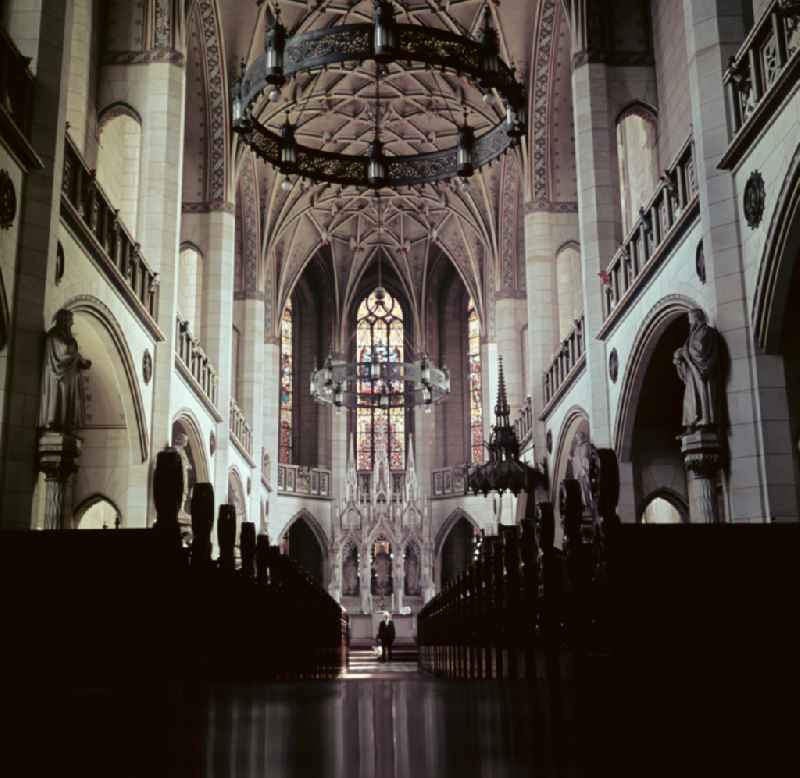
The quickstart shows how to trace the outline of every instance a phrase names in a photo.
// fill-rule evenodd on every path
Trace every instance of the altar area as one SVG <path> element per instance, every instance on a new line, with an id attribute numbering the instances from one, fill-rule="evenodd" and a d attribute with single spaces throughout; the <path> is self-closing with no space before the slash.
<path id="1" fill-rule="evenodd" d="M 386 451 L 377 456 L 371 473 L 359 473 L 352 458 L 348 465 L 344 498 L 335 511 L 332 523 L 332 536 L 328 552 L 330 571 L 329 593 L 347 610 L 351 621 L 351 634 L 360 640 L 375 635 L 381 614 L 384 610 L 391 612 L 396 624 L 398 640 L 412 640 L 415 635 L 414 616 L 435 593 L 433 570 L 433 544 L 431 533 L 430 506 L 424 496 L 416 474 L 413 443 L 411 438 L 405 472 L 401 474 L 391 472 Z"/>

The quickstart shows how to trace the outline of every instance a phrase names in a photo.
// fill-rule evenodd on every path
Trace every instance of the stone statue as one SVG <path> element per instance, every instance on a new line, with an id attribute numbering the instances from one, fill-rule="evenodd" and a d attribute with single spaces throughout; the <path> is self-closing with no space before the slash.
<path id="1" fill-rule="evenodd" d="M 583 505 L 586 510 L 591 510 L 595 504 L 593 494 L 596 490 L 598 473 L 597 452 L 584 432 L 580 431 L 575 434 L 575 442 L 571 461 L 573 477 L 577 480 L 580 486 Z"/>
<path id="2" fill-rule="evenodd" d="M 717 422 L 716 396 L 719 359 L 719 335 L 716 329 L 709 325 L 704 310 L 695 307 L 688 312 L 690 330 L 689 335 L 684 345 L 675 351 L 673 358 L 678 374 L 685 385 L 683 405 L 683 426 L 685 432 L 691 432 L 704 427 L 713 427 Z"/>
<path id="3" fill-rule="evenodd" d="M 66 309 L 61 309 L 54 315 L 55 325 L 46 333 L 41 388 L 41 400 L 38 424 L 39 428 L 69 432 L 84 425 L 84 405 L 80 380 L 81 372 L 91 368 L 91 361 L 82 357 L 79 351 L 77 342 L 72 333 L 73 313 Z"/>
<path id="4" fill-rule="evenodd" d="M 183 492 L 180 511 L 179 512 L 181 518 L 185 518 L 191 515 L 191 493 L 195 482 L 194 469 L 188 454 L 187 449 L 189 438 L 187 434 L 182 430 L 178 430 L 173 433 L 173 446 L 178 452 L 180 456 L 184 474 L 183 483 Z"/>

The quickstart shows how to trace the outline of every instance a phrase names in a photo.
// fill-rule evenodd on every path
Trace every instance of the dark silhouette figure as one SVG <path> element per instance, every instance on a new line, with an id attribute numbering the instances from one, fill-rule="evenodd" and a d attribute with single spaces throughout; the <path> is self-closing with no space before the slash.
<path id="1" fill-rule="evenodd" d="M 395 627 L 389 612 L 384 611 L 384 620 L 380 623 L 377 636 L 378 641 L 382 647 L 382 653 L 380 661 L 384 662 L 392 660 L 392 646 L 395 639 Z"/>

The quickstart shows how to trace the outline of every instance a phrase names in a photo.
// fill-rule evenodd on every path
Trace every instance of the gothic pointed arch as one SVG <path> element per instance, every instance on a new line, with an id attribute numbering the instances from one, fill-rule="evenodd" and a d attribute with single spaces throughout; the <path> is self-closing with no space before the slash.
<path id="1" fill-rule="evenodd" d="M 696 302 L 683 295 L 673 294 L 663 298 L 651 309 L 640 326 L 622 370 L 622 382 L 614 425 L 614 447 L 621 462 L 630 461 L 636 415 L 648 367 L 664 333 L 678 319 L 685 316 L 691 308 L 700 307 Z"/>
<path id="2" fill-rule="evenodd" d="M 117 363 L 121 369 L 121 379 L 127 390 L 123 395 L 123 403 L 128 417 L 136 433 L 141 463 L 147 462 L 149 455 L 149 436 L 147 418 L 139 378 L 139 373 L 122 327 L 110 309 L 99 299 L 91 295 L 79 295 L 70 299 L 63 307 L 76 313 L 85 315 L 97 324 L 117 358 Z"/>
<path id="3" fill-rule="evenodd" d="M 800 144 L 798 144 L 780 189 L 767 233 L 758 272 L 752 310 L 753 327 L 756 340 L 761 349 L 768 353 L 777 353 L 781 350 L 785 316 L 788 306 L 793 277 L 800 255 Z"/>

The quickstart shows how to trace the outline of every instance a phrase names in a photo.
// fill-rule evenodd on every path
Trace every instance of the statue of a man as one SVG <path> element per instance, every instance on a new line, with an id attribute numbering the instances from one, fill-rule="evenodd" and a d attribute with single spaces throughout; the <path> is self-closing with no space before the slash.
<path id="1" fill-rule="evenodd" d="M 66 309 L 60 309 L 54 316 L 55 325 L 46 333 L 41 388 L 41 400 L 38 424 L 39 428 L 70 432 L 84 425 L 84 406 L 80 378 L 81 372 L 91 368 L 91 361 L 86 359 L 79 353 L 78 344 L 72 333 L 73 313 Z"/>
<path id="2" fill-rule="evenodd" d="M 709 325 L 704 310 L 695 307 L 688 312 L 690 330 L 689 335 L 684 345 L 675 351 L 673 358 L 678 374 L 685 385 L 683 405 L 683 426 L 686 433 L 700 428 L 714 426 L 717 422 L 716 397 L 719 360 L 719 335 L 716 329 Z"/>

